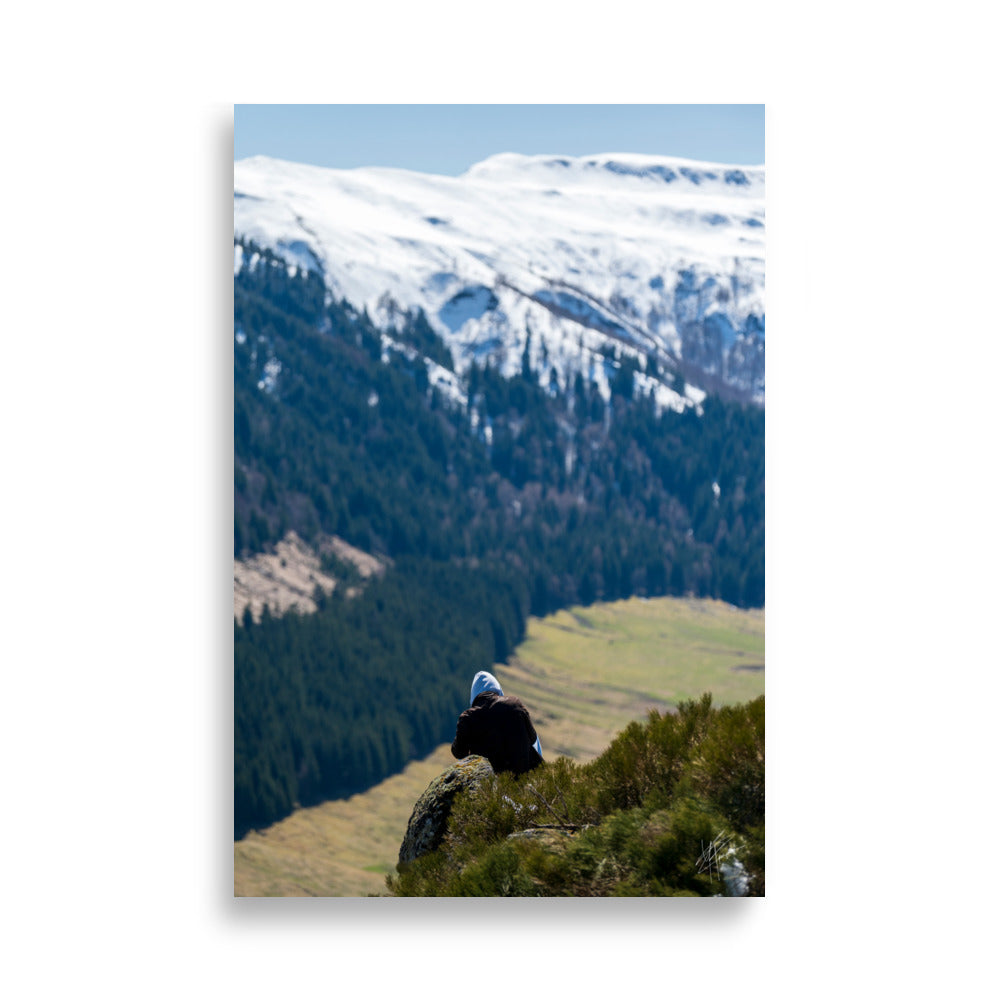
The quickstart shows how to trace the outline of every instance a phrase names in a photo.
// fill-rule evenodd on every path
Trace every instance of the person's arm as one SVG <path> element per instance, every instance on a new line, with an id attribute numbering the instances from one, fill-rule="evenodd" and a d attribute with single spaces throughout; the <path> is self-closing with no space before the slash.
<path id="1" fill-rule="evenodd" d="M 527 734 L 528 743 L 534 745 L 537 741 L 537 735 L 531 720 L 530 714 L 525 706 L 522 703 L 519 707 Z"/>
<path id="2" fill-rule="evenodd" d="M 461 759 L 470 755 L 469 736 L 469 724 L 467 715 L 463 712 L 459 718 L 456 729 L 456 735 L 451 747 L 451 751 L 454 757 Z"/>
<path id="3" fill-rule="evenodd" d="M 532 762 L 533 767 L 543 761 L 540 742 L 530 717 L 530 714 L 525 706 L 523 710 L 523 716 L 527 733 L 527 738 L 531 746 L 529 752 Z"/>

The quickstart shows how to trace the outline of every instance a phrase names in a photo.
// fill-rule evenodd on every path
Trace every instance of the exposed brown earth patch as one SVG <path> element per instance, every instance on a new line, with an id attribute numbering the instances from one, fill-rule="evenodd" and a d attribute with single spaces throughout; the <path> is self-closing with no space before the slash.
<path id="1" fill-rule="evenodd" d="M 323 539 L 318 552 L 309 546 L 295 532 L 289 532 L 272 553 L 259 554 L 247 560 L 234 560 L 234 617 L 241 619 L 248 605 L 255 620 L 259 622 L 265 603 L 272 614 L 279 615 L 293 609 L 303 613 L 314 613 L 318 608 L 313 598 L 317 586 L 328 595 L 339 585 L 338 580 L 323 569 L 321 557 L 328 554 L 355 567 L 363 581 L 384 571 L 385 565 L 378 559 L 333 536 Z M 357 587 L 346 590 L 346 596 L 353 596 L 357 591 Z"/>

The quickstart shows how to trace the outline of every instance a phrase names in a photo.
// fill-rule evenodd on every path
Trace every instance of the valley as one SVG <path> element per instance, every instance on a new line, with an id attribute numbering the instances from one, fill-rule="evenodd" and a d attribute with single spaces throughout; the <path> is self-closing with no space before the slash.
<path id="1" fill-rule="evenodd" d="M 764 609 L 739 609 L 715 599 L 639 598 L 567 609 L 542 618 L 530 617 L 526 637 L 506 663 L 493 668 L 505 690 L 522 698 L 529 707 L 547 759 L 564 756 L 583 764 L 597 756 L 630 720 L 644 720 L 649 710 L 668 711 L 679 702 L 712 691 L 714 705 L 742 703 L 764 693 Z M 412 806 L 429 782 L 454 761 L 447 742 L 364 793 L 300 810 L 263 830 L 253 831 L 234 844 L 234 896 L 360 896 L 385 894 L 384 875 L 392 870 Z"/>

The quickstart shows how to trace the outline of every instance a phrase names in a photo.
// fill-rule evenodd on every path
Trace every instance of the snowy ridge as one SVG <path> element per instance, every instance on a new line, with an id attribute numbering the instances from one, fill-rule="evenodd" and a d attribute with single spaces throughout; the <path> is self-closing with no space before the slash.
<path id="1" fill-rule="evenodd" d="M 273 250 L 291 266 L 321 271 L 331 293 L 387 324 L 401 312 L 421 308 L 451 348 L 460 374 L 473 360 L 492 363 L 508 374 L 519 369 L 525 346 L 543 384 L 569 385 L 578 372 L 608 393 L 615 351 L 636 356 L 646 377 L 636 383 L 651 389 L 664 405 L 683 405 L 691 397 L 673 392 L 679 377 L 695 388 L 722 390 L 763 403 L 764 285 L 764 169 L 625 153 L 570 157 L 503 153 L 475 165 L 459 178 L 388 168 L 333 170 L 253 156 L 234 165 L 234 232 Z"/>
<path id="2" fill-rule="evenodd" d="M 491 157 L 473 166 L 462 176 L 467 179 L 517 186 L 536 184 L 546 185 L 556 182 L 560 185 L 605 188 L 621 185 L 622 181 L 657 185 L 672 184 L 677 192 L 720 193 L 730 196 L 762 197 L 764 192 L 764 167 L 730 166 L 701 161 L 626 153 L 608 153 L 585 157 L 570 157 L 503 153 Z"/>

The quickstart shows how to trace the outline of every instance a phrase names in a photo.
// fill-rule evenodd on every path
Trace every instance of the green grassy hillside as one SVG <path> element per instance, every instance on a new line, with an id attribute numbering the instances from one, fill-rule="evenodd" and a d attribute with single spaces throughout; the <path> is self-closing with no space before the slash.
<path id="1" fill-rule="evenodd" d="M 547 757 L 566 756 L 581 763 L 597 756 L 629 721 L 645 718 L 650 710 L 668 711 L 683 701 L 711 692 L 716 706 L 748 701 L 764 692 L 764 612 L 760 609 L 744 610 L 713 600 L 664 598 L 647 600 L 640 599 L 566 610 L 542 619 L 531 619 L 526 639 L 508 665 L 498 667 L 497 675 L 505 689 L 519 696 L 529 706 Z"/>
<path id="2" fill-rule="evenodd" d="M 650 710 L 669 711 L 679 702 L 710 692 L 715 707 L 747 702 L 764 692 L 764 611 L 737 609 L 718 601 L 663 598 L 575 608 L 529 622 L 526 639 L 509 662 L 494 669 L 505 690 L 522 698 L 530 709 L 548 761 L 562 756 L 579 763 L 595 759 L 631 720 L 644 720 Z M 385 874 L 392 871 L 411 808 L 428 783 L 453 761 L 446 745 L 361 795 L 300 810 L 266 830 L 249 834 L 234 846 L 234 889 L 236 896 L 354 895 L 385 894 Z"/>

